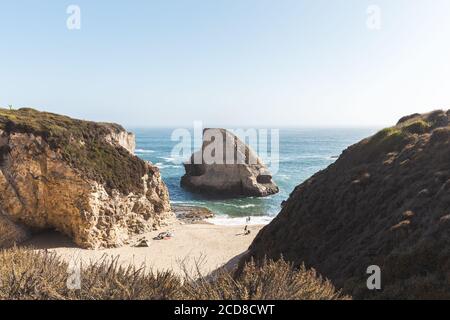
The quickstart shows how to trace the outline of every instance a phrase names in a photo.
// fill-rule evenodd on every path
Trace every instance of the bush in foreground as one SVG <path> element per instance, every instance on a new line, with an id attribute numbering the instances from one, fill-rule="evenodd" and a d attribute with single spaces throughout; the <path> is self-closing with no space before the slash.
<path id="1" fill-rule="evenodd" d="M 321 279 L 313 270 L 306 270 L 303 266 L 298 270 L 293 269 L 291 265 L 281 260 L 277 262 L 266 261 L 259 267 L 252 262 L 248 263 L 239 275 L 224 270 L 218 271 L 215 275 L 194 280 L 188 277 L 179 277 L 170 272 L 163 272 L 153 273 L 134 267 L 124 268 L 118 265 L 117 261 L 102 261 L 98 263 L 82 267 L 81 276 L 81 290 L 69 290 L 67 284 L 69 265 L 52 253 L 13 248 L 6 250 L 0 251 L 0 299 L 81 299 L 85 300 L 100 299 L 126 299 L 141 300 L 164 299 L 297 299 L 349 299 L 334 289 L 330 283 Z"/>

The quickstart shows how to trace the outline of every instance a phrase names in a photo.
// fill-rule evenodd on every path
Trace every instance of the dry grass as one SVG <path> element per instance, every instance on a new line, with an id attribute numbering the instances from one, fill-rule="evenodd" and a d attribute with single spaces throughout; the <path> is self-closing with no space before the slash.
<path id="1" fill-rule="evenodd" d="M 234 273 L 224 270 L 220 270 L 211 277 L 199 277 L 199 280 L 194 281 L 191 279 L 185 283 L 185 289 L 191 299 L 206 300 L 318 300 L 334 300 L 349 299 L 336 290 L 330 282 L 321 278 L 314 270 L 308 270 L 302 265 L 299 269 L 295 269 L 292 264 L 281 259 L 277 261 L 266 260 L 257 265 L 253 260 L 247 263 L 239 273 Z"/>
<path id="2" fill-rule="evenodd" d="M 125 268 L 118 265 L 117 260 L 109 262 L 105 260 L 82 268 L 81 273 L 81 289 L 75 290 L 70 290 L 67 285 L 69 265 L 61 260 L 55 254 L 22 249 L 14 248 L 0 251 L 0 299 L 81 299 L 85 300 L 122 299 L 142 300 L 161 299 L 314 299 L 342 299 L 347 298 L 336 291 L 330 283 L 321 279 L 314 271 L 307 270 L 303 267 L 298 270 L 294 270 L 291 265 L 283 261 L 273 262 L 268 260 L 260 268 L 251 262 L 245 266 L 243 272 L 237 276 L 231 272 L 223 271 L 218 272 L 214 277 L 203 277 L 197 280 L 175 276 L 172 272 L 153 273 L 133 267 Z"/>

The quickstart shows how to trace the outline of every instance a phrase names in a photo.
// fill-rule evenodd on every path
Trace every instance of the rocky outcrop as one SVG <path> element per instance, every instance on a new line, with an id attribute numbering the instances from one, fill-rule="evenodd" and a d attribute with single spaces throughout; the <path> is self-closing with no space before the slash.
<path id="1" fill-rule="evenodd" d="M 224 129 L 205 129 L 203 133 L 203 143 L 201 149 L 192 155 L 189 162 L 184 164 L 186 173 L 181 180 L 181 186 L 192 192 L 214 196 L 229 197 L 249 196 L 262 197 L 271 195 L 277 193 L 279 189 L 273 181 L 271 174 L 258 156 L 245 144 L 236 136 L 230 132 Z"/>
<path id="2" fill-rule="evenodd" d="M 115 124 L 104 124 L 111 132 L 105 136 L 105 140 L 112 144 L 117 144 L 121 146 L 132 154 L 136 153 L 135 152 L 136 146 L 136 142 L 134 133 L 127 132 L 121 127 Z"/>
<path id="3" fill-rule="evenodd" d="M 335 163 L 295 188 L 278 216 L 260 232 L 252 244 L 247 259 L 253 256 L 257 259 L 282 257 L 298 266 L 304 263 L 312 267 L 357 298 L 450 298 L 450 112 L 436 111 L 425 115 L 417 114 L 403 118 L 396 126 L 384 130 L 348 148 Z M 367 268 L 372 265 L 380 266 L 382 290 L 369 291 L 366 285 L 368 277 Z"/>
<path id="4" fill-rule="evenodd" d="M 206 220 L 214 217 L 214 213 L 210 210 L 208 208 L 196 206 L 178 205 L 173 205 L 172 209 L 176 216 L 178 220 L 183 222 L 192 224 L 199 223 L 207 223 Z"/>
<path id="5" fill-rule="evenodd" d="M 0 109 L 0 208 L 2 216 L 10 221 L 26 226 L 32 231 L 55 229 L 71 237 L 75 243 L 84 248 L 116 247 L 127 243 L 131 236 L 157 228 L 164 219 L 171 215 L 167 188 L 162 181 L 158 168 L 129 153 L 134 150 L 134 142 L 131 135 L 118 125 L 106 124 L 77 120 L 54 114 L 39 112 L 32 109 L 21 109 L 14 111 Z"/>
<path id="6" fill-rule="evenodd" d="M 25 228 L 16 223 L 10 221 L 4 214 L 0 213 L 0 248 L 8 248 L 25 241 L 29 238 L 29 234 Z"/>

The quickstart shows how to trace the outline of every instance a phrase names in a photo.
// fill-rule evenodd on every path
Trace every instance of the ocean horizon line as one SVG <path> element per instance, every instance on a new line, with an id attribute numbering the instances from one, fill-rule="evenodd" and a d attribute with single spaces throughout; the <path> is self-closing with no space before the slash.
<path id="1" fill-rule="evenodd" d="M 343 126 L 313 126 L 315 125 L 307 126 L 275 126 L 271 125 L 265 126 L 261 125 L 257 126 L 245 125 L 247 126 L 231 125 L 214 125 L 202 126 L 205 128 L 218 128 L 231 129 L 235 128 L 250 129 L 267 129 L 300 130 L 330 130 L 363 129 L 380 129 L 392 126 L 395 124 L 390 125 L 363 125 L 359 126 L 355 125 Z M 131 125 L 121 124 L 128 130 L 137 130 L 142 129 L 146 130 L 153 129 L 176 129 L 181 128 L 192 129 L 194 124 L 189 125 L 179 126 L 155 126 Z"/>

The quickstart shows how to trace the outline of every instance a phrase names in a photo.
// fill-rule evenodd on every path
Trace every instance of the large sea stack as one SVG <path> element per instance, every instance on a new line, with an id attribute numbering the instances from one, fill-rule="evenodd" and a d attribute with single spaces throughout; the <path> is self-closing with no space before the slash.
<path id="1" fill-rule="evenodd" d="M 7 230 L 20 241 L 30 232 L 55 229 L 71 237 L 76 244 L 84 248 L 116 247 L 125 244 L 131 236 L 157 228 L 164 219 L 171 215 L 167 188 L 162 181 L 158 168 L 134 156 L 134 136 L 116 124 L 98 123 L 78 120 L 63 116 L 26 108 L 17 110 L 0 109 L 0 229 Z"/>
<path id="2" fill-rule="evenodd" d="M 348 148 L 334 164 L 315 175 L 295 189 L 276 218 L 258 234 L 251 247 L 247 258 L 254 257 L 258 259 L 283 257 L 298 266 L 304 263 L 309 267 L 313 267 L 356 298 L 450 298 L 450 111 L 435 111 L 424 115 L 416 114 L 402 118 L 396 126 L 384 130 Z M 372 265 L 380 266 L 382 290 L 368 290 L 366 283 L 369 276 L 366 269 Z"/>
<path id="3" fill-rule="evenodd" d="M 202 148 L 192 155 L 189 161 L 184 164 L 186 173 L 181 180 L 181 186 L 192 192 L 199 193 L 211 196 L 228 197 L 243 197 L 248 196 L 263 197 L 278 193 L 279 189 L 272 179 L 272 176 L 268 169 L 252 149 L 232 133 L 224 129 L 205 129 L 203 133 L 203 141 Z"/>

